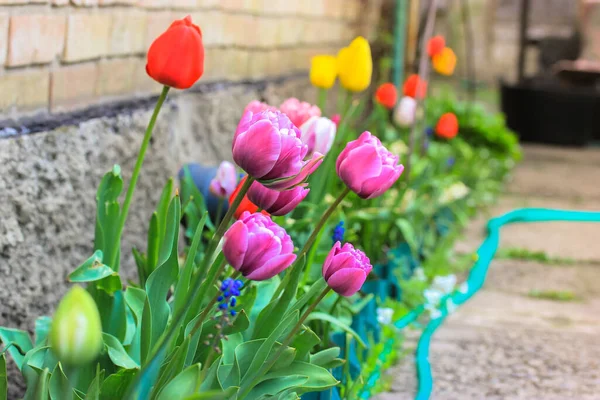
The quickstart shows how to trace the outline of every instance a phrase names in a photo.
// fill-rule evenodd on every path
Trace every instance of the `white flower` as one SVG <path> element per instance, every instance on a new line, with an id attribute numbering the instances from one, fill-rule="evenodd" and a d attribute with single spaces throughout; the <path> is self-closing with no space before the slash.
<path id="1" fill-rule="evenodd" d="M 378 322 L 382 324 L 387 325 L 391 324 L 393 318 L 394 310 L 390 308 L 377 308 L 377 318 Z"/>
<path id="2" fill-rule="evenodd" d="M 469 194 L 470 190 L 463 182 L 456 182 L 447 188 L 443 191 L 441 197 L 440 195 L 439 202 L 442 204 L 446 204 L 461 199 L 465 197 Z"/>
<path id="3" fill-rule="evenodd" d="M 424 291 L 424 296 L 426 300 L 426 304 L 432 306 L 437 307 L 440 301 L 444 294 L 444 293 L 436 289 L 429 288 Z"/>
<path id="4" fill-rule="evenodd" d="M 305 122 L 299 127 L 301 131 L 301 141 L 308 146 L 307 158 L 311 157 L 314 152 L 317 152 L 323 155 L 327 154 L 333 145 L 336 135 L 337 127 L 335 123 L 326 117 L 319 117 L 313 116 Z"/>
<path id="5" fill-rule="evenodd" d="M 416 100 L 410 97 L 404 96 L 400 101 L 396 107 L 394 114 L 394 119 L 397 124 L 402 127 L 406 127 L 410 126 L 414 123 L 416 114 L 417 104 Z"/>
<path id="6" fill-rule="evenodd" d="M 422 267 L 419 267 L 414 270 L 414 278 L 422 282 L 426 281 L 426 276 Z"/>
<path id="7" fill-rule="evenodd" d="M 454 288 L 456 284 L 457 280 L 455 275 L 451 274 L 446 276 L 436 276 L 433 281 L 432 288 L 436 289 L 443 293 L 443 294 L 447 294 L 451 292 Z"/>

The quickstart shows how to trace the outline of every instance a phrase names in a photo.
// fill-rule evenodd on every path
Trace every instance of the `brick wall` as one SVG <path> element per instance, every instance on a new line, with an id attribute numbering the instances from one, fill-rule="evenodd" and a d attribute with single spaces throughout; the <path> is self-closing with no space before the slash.
<path id="1" fill-rule="evenodd" d="M 164 31 L 172 21 L 190 14 L 203 31 L 206 54 L 205 75 L 199 83 L 218 80 L 255 80 L 275 76 L 288 75 L 308 70 L 311 55 L 322 52 L 334 52 L 358 33 L 372 35 L 379 1 L 349 0 L 69 0 L 0 0 L 0 120 L 35 113 L 54 113 L 79 109 L 101 102 L 156 93 L 160 87 L 145 75 L 145 52 L 154 38 Z"/>

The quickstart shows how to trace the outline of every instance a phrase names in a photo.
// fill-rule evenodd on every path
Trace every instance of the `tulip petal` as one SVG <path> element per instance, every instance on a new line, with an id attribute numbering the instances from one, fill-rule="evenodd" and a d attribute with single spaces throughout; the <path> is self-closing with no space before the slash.
<path id="1" fill-rule="evenodd" d="M 363 269 L 357 268 L 346 268 L 337 271 L 331 275 L 329 279 L 327 279 L 327 284 L 340 295 L 348 297 L 356 293 L 363 285 L 366 279 L 367 275 Z"/>
<path id="2" fill-rule="evenodd" d="M 242 221 L 237 221 L 227 231 L 224 236 L 223 252 L 226 256 L 228 262 L 234 269 L 239 270 L 244 260 L 244 258 L 248 248 L 248 231 L 245 225 Z"/>
<path id="3" fill-rule="evenodd" d="M 269 260 L 280 254 L 282 249 L 281 239 L 275 236 L 272 231 L 266 228 L 258 228 L 256 232 L 252 232 L 252 228 L 248 237 L 249 246 L 244 259 L 244 271 L 252 271 L 258 268 Z"/>
<path id="4" fill-rule="evenodd" d="M 368 194 L 367 199 L 375 198 L 381 195 L 385 192 L 395 183 L 402 173 L 404 169 L 403 164 L 396 167 L 388 166 L 383 167 L 380 175 L 366 180 L 363 184 L 360 192 Z"/>
<path id="5" fill-rule="evenodd" d="M 296 258 L 296 254 L 283 254 L 273 258 L 266 262 L 263 266 L 259 267 L 245 277 L 252 280 L 260 281 L 272 278 L 290 266 L 294 262 Z"/>
<path id="6" fill-rule="evenodd" d="M 288 190 L 293 188 L 304 183 L 310 174 L 312 174 L 319 166 L 322 162 L 324 156 L 319 153 L 314 153 L 311 159 L 305 162 L 305 163 L 300 171 L 297 175 L 281 179 L 274 180 L 267 182 L 261 181 L 262 184 L 272 189 L 281 191 L 284 190 Z"/>
<path id="7" fill-rule="evenodd" d="M 251 176 L 259 178 L 264 176 L 272 170 L 277 161 L 281 151 L 281 147 L 280 136 L 277 131 L 268 120 L 259 120 L 250 126 L 246 131 L 239 134 L 233 148 L 233 155 L 235 162 Z"/>
<path id="8" fill-rule="evenodd" d="M 281 143 L 280 151 L 276 161 L 271 170 L 265 175 L 262 178 L 267 180 L 279 177 L 284 177 L 297 174 L 302 167 L 302 160 L 307 151 L 307 146 L 304 145 L 298 137 L 291 132 L 286 133 L 280 133 Z"/>
<path id="9" fill-rule="evenodd" d="M 375 146 L 366 144 L 360 147 L 350 151 L 345 159 L 341 163 L 339 169 L 339 177 L 351 190 L 358 193 L 366 180 L 377 175 L 381 172 L 382 164 L 381 158 Z"/>
<path id="10" fill-rule="evenodd" d="M 330 268 L 334 257 L 340 252 L 341 248 L 341 242 L 337 241 L 332 248 L 328 254 L 323 264 L 322 273 L 324 277 L 326 277 L 330 276 L 329 272 L 329 268 Z"/>
<path id="11" fill-rule="evenodd" d="M 299 203 L 308 195 L 310 189 L 301 189 L 297 191 L 296 195 L 290 198 L 284 198 L 280 197 L 276 203 L 282 203 L 280 204 L 275 204 L 281 208 L 271 210 L 271 214 L 276 216 L 280 216 L 285 215 L 294 210 Z M 279 192 L 283 194 L 286 192 Z"/>

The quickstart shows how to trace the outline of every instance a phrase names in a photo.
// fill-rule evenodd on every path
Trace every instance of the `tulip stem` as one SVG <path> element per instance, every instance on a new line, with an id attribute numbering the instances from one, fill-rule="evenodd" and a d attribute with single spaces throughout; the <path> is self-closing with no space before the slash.
<path id="1" fill-rule="evenodd" d="M 215 221 L 215 225 L 220 223 L 221 218 L 223 209 L 224 201 L 224 199 L 223 198 L 219 198 L 217 208 L 216 216 Z"/>
<path id="2" fill-rule="evenodd" d="M 168 94 L 170 87 L 165 85 L 158 100 L 148 125 L 139 151 L 137 159 L 123 204 L 117 232 L 113 246 L 113 258 L 108 265 L 116 271 L 118 270 L 117 258 L 119 257 L 120 251 L 116 250 L 120 247 L 120 242 L 125 223 L 127 218 L 129 209 L 137 182 L 144 160 L 145 156 L 159 112 Z"/>
<path id="3" fill-rule="evenodd" d="M 313 303 L 309 306 L 283 341 L 275 355 L 261 366 L 248 387 L 242 385 L 238 391 L 237 400 L 243 400 L 248 393 L 258 382 L 257 382 L 274 364 L 283 352 L 292 341 L 295 335 L 300 329 L 307 318 L 326 295 L 330 292 L 331 288 L 327 286 Z"/>
<path id="4" fill-rule="evenodd" d="M 218 292 L 204 309 L 198 320 L 194 325 L 194 326 L 190 332 L 190 336 L 193 336 L 197 330 L 201 327 L 206 318 L 221 294 L 222 293 Z M 227 264 L 226 259 L 220 265 L 215 276 L 217 278 L 212 281 L 216 281 L 223 273 Z"/>
<path id="5" fill-rule="evenodd" d="M 322 88 L 318 88 L 318 105 L 322 113 L 322 115 L 326 115 L 327 95 L 327 89 Z"/>

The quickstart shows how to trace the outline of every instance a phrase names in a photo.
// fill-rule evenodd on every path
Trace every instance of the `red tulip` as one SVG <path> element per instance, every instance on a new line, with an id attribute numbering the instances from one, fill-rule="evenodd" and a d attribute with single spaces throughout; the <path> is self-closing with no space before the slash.
<path id="1" fill-rule="evenodd" d="M 234 218 L 239 219 L 243 213 L 247 211 L 252 214 L 258 211 L 259 207 L 249 200 L 247 194 L 242 200 L 238 207 L 234 213 Z M 236 189 L 234 190 L 229 199 L 229 205 L 231 205 L 244 184 L 244 183 L 248 176 L 242 178 L 239 183 Z M 262 213 L 266 215 L 270 215 L 263 210 Z"/>
<path id="2" fill-rule="evenodd" d="M 191 87 L 204 73 L 204 49 L 202 41 L 202 34 L 200 28 L 192 23 L 191 17 L 187 15 L 184 19 L 173 22 L 170 27 L 153 42 L 148 52 L 146 70 L 149 76 L 161 84 L 179 89 L 185 89 Z"/>
<path id="3" fill-rule="evenodd" d="M 391 110 L 396 104 L 398 95 L 397 90 L 394 84 L 388 82 L 380 85 L 375 94 L 375 97 L 378 103 Z"/>
<path id="4" fill-rule="evenodd" d="M 403 87 L 403 91 L 404 95 L 410 97 L 415 98 L 419 97 L 420 98 L 424 98 L 426 94 L 427 90 L 427 81 L 423 80 L 416 74 L 411 74 L 406 80 Z M 419 92 L 417 97 L 417 86 Z"/>
<path id="5" fill-rule="evenodd" d="M 443 36 L 439 35 L 432 37 L 429 41 L 427 45 L 427 52 L 430 57 L 432 57 L 438 54 L 444 49 L 445 45 L 445 40 Z"/>
<path id="6" fill-rule="evenodd" d="M 442 115 L 438 121 L 435 129 L 436 135 L 442 138 L 449 139 L 453 138 L 457 135 L 459 127 L 457 118 L 455 114 L 451 113 L 447 113 Z"/>

